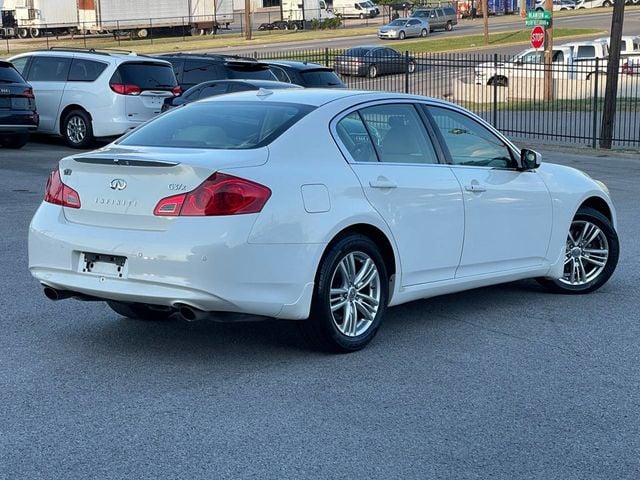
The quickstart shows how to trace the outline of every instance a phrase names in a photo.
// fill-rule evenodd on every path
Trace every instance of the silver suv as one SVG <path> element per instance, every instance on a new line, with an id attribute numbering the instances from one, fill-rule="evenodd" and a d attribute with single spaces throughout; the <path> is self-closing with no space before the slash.
<path id="1" fill-rule="evenodd" d="M 63 136 L 68 145 L 75 148 L 89 148 L 97 137 L 111 137 L 118 136 L 160 113 L 165 98 L 181 94 L 170 62 L 129 53 L 75 49 L 52 49 L 16 55 L 9 60 L 32 86 L 37 100 L 40 121 L 38 132 Z"/>
<path id="2" fill-rule="evenodd" d="M 455 8 L 451 7 L 435 7 L 433 8 L 421 8 L 413 11 L 411 17 L 418 18 L 429 22 L 430 30 L 431 31 L 442 28 L 447 31 L 453 30 L 453 26 L 457 24 L 457 16 Z"/>

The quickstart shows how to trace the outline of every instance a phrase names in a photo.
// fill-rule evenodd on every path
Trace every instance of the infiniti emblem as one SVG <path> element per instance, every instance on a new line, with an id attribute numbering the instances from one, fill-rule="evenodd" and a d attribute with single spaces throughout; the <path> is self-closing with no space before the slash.
<path id="1" fill-rule="evenodd" d="M 125 180 L 123 179 L 113 179 L 110 184 L 110 188 L 114 190 L 123 190 L 126 188 L 127 184 Z"/>

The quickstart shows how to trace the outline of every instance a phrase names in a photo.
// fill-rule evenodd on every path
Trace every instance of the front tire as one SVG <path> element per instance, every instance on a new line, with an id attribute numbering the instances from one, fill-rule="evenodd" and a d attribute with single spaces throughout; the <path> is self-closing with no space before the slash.
<path id="1" fill-rule="evenodd" d="M 399 35 L 399 39 L 402 40 L 404 40 L 406 37 L 406 35 L 404 31 L 400 31 Z"/>
<path id="2" fill-rule="evenodd" d="M 138 303 L 129 303 L 114 301 L 106 301 L 107 305 L 115 312 L 120 315 L 129 318 L 147 321 L 164 321 L 169 319 L 173 313 L 172 309 Z"/>
<path id="3" fill-rule="evenodd" d="M 423 38 L 426 38 L 428 35 L 428 30 L 426 29 L 422 29 L 421 32 L 420 36 Z"/>
<path id="4" fill-rule="evenodd" d="M 367 76 L 370 78 L 376 78 L 378 75 L 377 65 L 373 64 L 371 65 L 370 65 L 367 72 Z"/>
<path id="5" fill-rule="evenodd" d="M 601 213 L 590 208 L 579 209 L 570 226 L 566 242 L 563 276 L 558 279 L 539 279 L 540 283 L 548 289 L 556 293 L 571 294 L 579 294 L 588 293 L 596 290 L 606 283 L 616 268 L 619 256 L 619 242 L 617 234 L 609 219 Z"/>
<path id="6" fill-rule="evenodd" d="M 446 27 L 445 25 L 445 30 L 448 31 L 452 31 L 453 29 L 453 24 L 451 22 L 447 22 Z"/>
<path id="7" fill-rule="evenodd" d="M 310 317 L 303 325 L 308 338 L 314 345 L 324 350 L 343 353 L 356 351 L 363 348 L 375 337 L 385 311 L 388 298 L 388 278 L 384 261 L 375 243 L 363 235 L 349 235 L 339 241 L 328 250 L 319 266 Z"/>
<path id="8" fill-rule="evenodd" d="M 415 73 L 416 69 L 416 65 L 415 61 L 409 61 L 408 66 L 407 64 L 408 70 L 408 72 L 412 74 L 413 73 Z"/>
<path id="9" fill-rule="evenodd" d="M 94 142 L 94 139 L 91 120 L 88 114 L 83 110 L 73 110 L 64 118 L 62 128 L 62 134 L 68 146 L 74 148 L 83 149 L 90 148 Z"/>

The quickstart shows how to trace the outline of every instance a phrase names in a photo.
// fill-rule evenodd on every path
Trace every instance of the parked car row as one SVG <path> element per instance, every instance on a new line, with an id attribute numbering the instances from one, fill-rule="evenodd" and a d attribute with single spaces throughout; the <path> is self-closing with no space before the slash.
<path id="1" fill-rule="evenodd" d="M 89 148 L 97 138 L 116 137 L 140 125 L 170 107 L 208 96 L 242 90 L 265 88 L 265 80 L 274 89 L 279 82 L 285 82 L 280 88 L 295 85 L 332 88 L 345 86 L 332 68 L 306 62 L 280 61 L 257 61 L 251 58 L 225 55 L 191 54 L 174 54 L 152 57 L 112 51 L 99 51 L 92 49 L 51 49 L 16 55 L 7 62 L 0 62 L 0 146 L 19 148 L 27 142 L 29 132 L 36 131 L 42 133 L 62 136 L 68 145 L 75 148 Z M 229 82 L 210 84 L 193 92 L 189 90 L 203 83 L 220 80 Z M 180 102 L 183 90 L 190 92 Z"/>

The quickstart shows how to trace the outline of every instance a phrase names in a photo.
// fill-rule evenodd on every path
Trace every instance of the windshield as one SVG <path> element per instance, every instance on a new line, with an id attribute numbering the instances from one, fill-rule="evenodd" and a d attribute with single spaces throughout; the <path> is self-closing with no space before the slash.
<path id="1" fill-rule="evenodd" d="M 270 143 L 313 109 L 313 107 L 306 105 L 273 102 L 237 101 L 218 102 L 214 101 L 191 103 L 185 107 L 177 108 L 138 128 L 118 142 L 123 145 L 181 148 L 230 149 L 249 149 L 262 147 Z"/>
<path id="2" fill-rule="evenodd" d="M 162 63 L 140 62 L 128 62 L 120 65 L 112 77 L 111 84 L 127 84 L 136 85 L 143 89 L 171 89 L 177 85 L 177 82 L 171 65 Z"/>
<path id="3" fill-rule="evenodd" d="M 398 19 L 396 20 L 395 20 L 390 23 L 389 22 L 389 26 L 404 26 L 407 22 L 406 20 L 402 20 Z"/>

